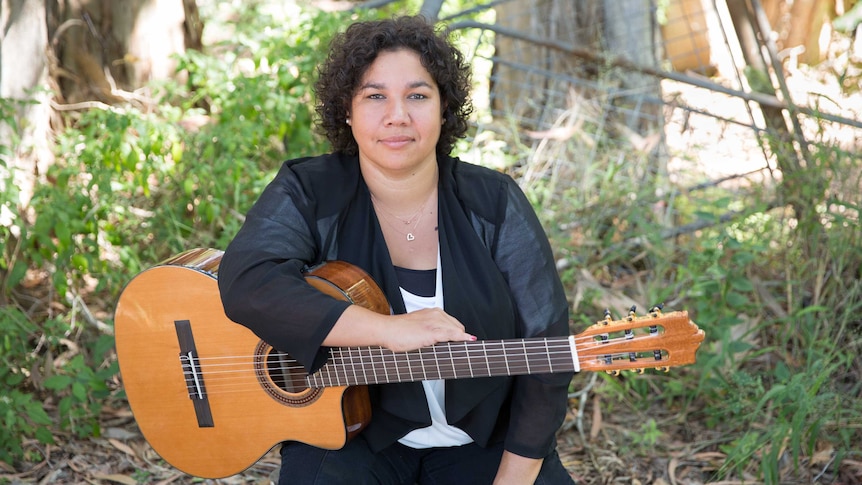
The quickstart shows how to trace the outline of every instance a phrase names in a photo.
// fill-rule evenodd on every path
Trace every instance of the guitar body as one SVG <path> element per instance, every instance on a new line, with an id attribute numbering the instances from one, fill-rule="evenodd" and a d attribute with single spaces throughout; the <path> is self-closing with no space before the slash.
<path id="1" fill-rule="evenodd" d="M 236 474 L 249 467 L 281 441 L 295 440 L 330 449 L 340 448 L 370 421 L 370 407 L 365 386 L 337 387 L 289 392 L 282 389 L 265 370 L 266 357 L 272 349 L 246 328 L 227 319 L 220 300 L 216 277 L 221 252 L 203 249 L 190 251 L 138 275 L 125 288 L 118 302 L 115 318 L 115 337 L 121 375 L 130 406 L 143 435 L 159 455 L 175 467 L 191 475 L 215 478 Z M 180 332 L 191 337 L 200 365 L 199 379 L 208 391 L 203 399 L 190 396 L 188 369 L 182 366 Z M 225 369 L 213 367 L 209 372 L 206 362 L 210 356 L 252 356 L 256 359 L 238 359 Z M 339 294 L 323 277 L 312 284 L 321 284 L 328 293 Z M 220 376 L 229 372 L 229 387 L 219 384 Z"/>

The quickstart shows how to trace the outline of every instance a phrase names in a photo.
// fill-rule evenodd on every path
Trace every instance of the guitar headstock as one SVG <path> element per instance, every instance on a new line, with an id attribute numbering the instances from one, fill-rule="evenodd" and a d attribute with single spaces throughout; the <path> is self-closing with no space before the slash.
<path id="1" fill-rule="evenodd" d="M 690 320 L 686 311 L 676 311 L 663 314 L 659 308 L 653 308 L 646 315 L 636 316 L 633 309 L 626 318 L 613 321 L 607 312 L 605 318 L 575 336 L 581 371 L 607 371 L 617 373 L 622 370 L 636 370 L 641 372 L 647 368 L 658 368 L 666 371 L 671 367 L 694 363 L 696 359 L 696 352 L 705 337 L 705 332 Z"/>

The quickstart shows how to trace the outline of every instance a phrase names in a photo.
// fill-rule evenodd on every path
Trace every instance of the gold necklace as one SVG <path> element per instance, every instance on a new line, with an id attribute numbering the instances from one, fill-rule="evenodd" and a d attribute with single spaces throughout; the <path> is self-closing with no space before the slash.
<path id="1" fill-rule="evenodd" d="M 424 213 L 424 208 L 435 192 L 432 190 L 428 197 L 411 217 L 405 220 L 391 212 L 371 193 L 371 197 L 374 207 L 379 208 L 386 214 L 407 225 L 413 224 L 412 230 L 405 232 L 388 219 L 384 218 L 390 226 L 398 232 L 406 236 L 408 242 L 415 240 L 415 233 Z M 413 220 L 415 217 L 415 223 Z"/>

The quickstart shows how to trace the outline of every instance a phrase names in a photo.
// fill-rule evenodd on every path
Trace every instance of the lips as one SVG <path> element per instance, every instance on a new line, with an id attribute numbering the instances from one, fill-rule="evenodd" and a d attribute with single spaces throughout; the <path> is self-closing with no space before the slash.
<path id="1" fill-rule="evenodd" d="M 380 143 L 385 145 L 391 147 L 395 148 L 403 146 L 413 141 L 413 138 L 409 136 L 390 136 L 380 140 Z"/>

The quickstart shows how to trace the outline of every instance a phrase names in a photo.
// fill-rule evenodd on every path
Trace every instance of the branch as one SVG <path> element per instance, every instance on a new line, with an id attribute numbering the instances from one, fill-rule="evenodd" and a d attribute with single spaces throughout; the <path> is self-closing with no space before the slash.
<path id="1" fill-rule="evenodd" d="M 52 100 L 51 103 L 52 108 L 58 111 L 72 111 L 89 109 L 113 110 L 112 106 L 99 101 L 89 101 L 66 104 L 61 104 Z"/>
<path id="2" fill-rule="evenodd" d="M 682 235 L 691 233 L 711 227 L 717 226 L 748 215 L 752 213 L 751 211 L 729 211 L 722 214 L 715 220 L 710 220 L 700 219 L 688 224 L 664 229 L 660 233 L 660 239 L 665 240 L 675 238 Z M 629 248 L 637 246 L 645 246 L 648 244 L 644 236 L 637 236 L 611 245 L 603 250 L 604 254 L 625 248 Z M 557 265 L 558 270 L 567 268 L 578 259 L 573 257 L 558 260 Z M 781 206 L 781 205 L 776 199 L 768 202 L 766 207 L 761 212 L 766 212 Z"/>
<path id="3" fill-rule="evenodd" d="M 424 0 L 421 8 L 419 14 L 424 17 L 430 21 L 435 21 L 439 18 L 439 14 L 444 0 Z"/>
<path id="4" fill-rule="evenodd" d="M 371 9 L 380 8 L 396 2 L 398 0 L 369 0 L 358 5 L 353 9 Z"/>
<path id="5" fill-rule="evenodd" d="M 746 92 L 726 87 L 710 80 L 671 71 L 665 71 L 647 66 L 643 66 L 616 56 L 609 56 L 598 54 L 591 50 L 579 47 L 563 42 L 541 38 L 501 26 L 488 24 L 470 20 L 466 20 L 450 24 L 446 30 L 466 29 L 471 28 L 487 30 L 508 37 L 529 42 L 541 46 L 561 51 L 596 64 L 606 65 L 683 83 L 725 94 L 773 108 L 796 111 L 812 117 L 835 122 L 862 129 L 862 120 L 855 120 L 835 115 L 819 112 L 806 107 L 792 106 L 774 96 L 755 92 Z"/>

